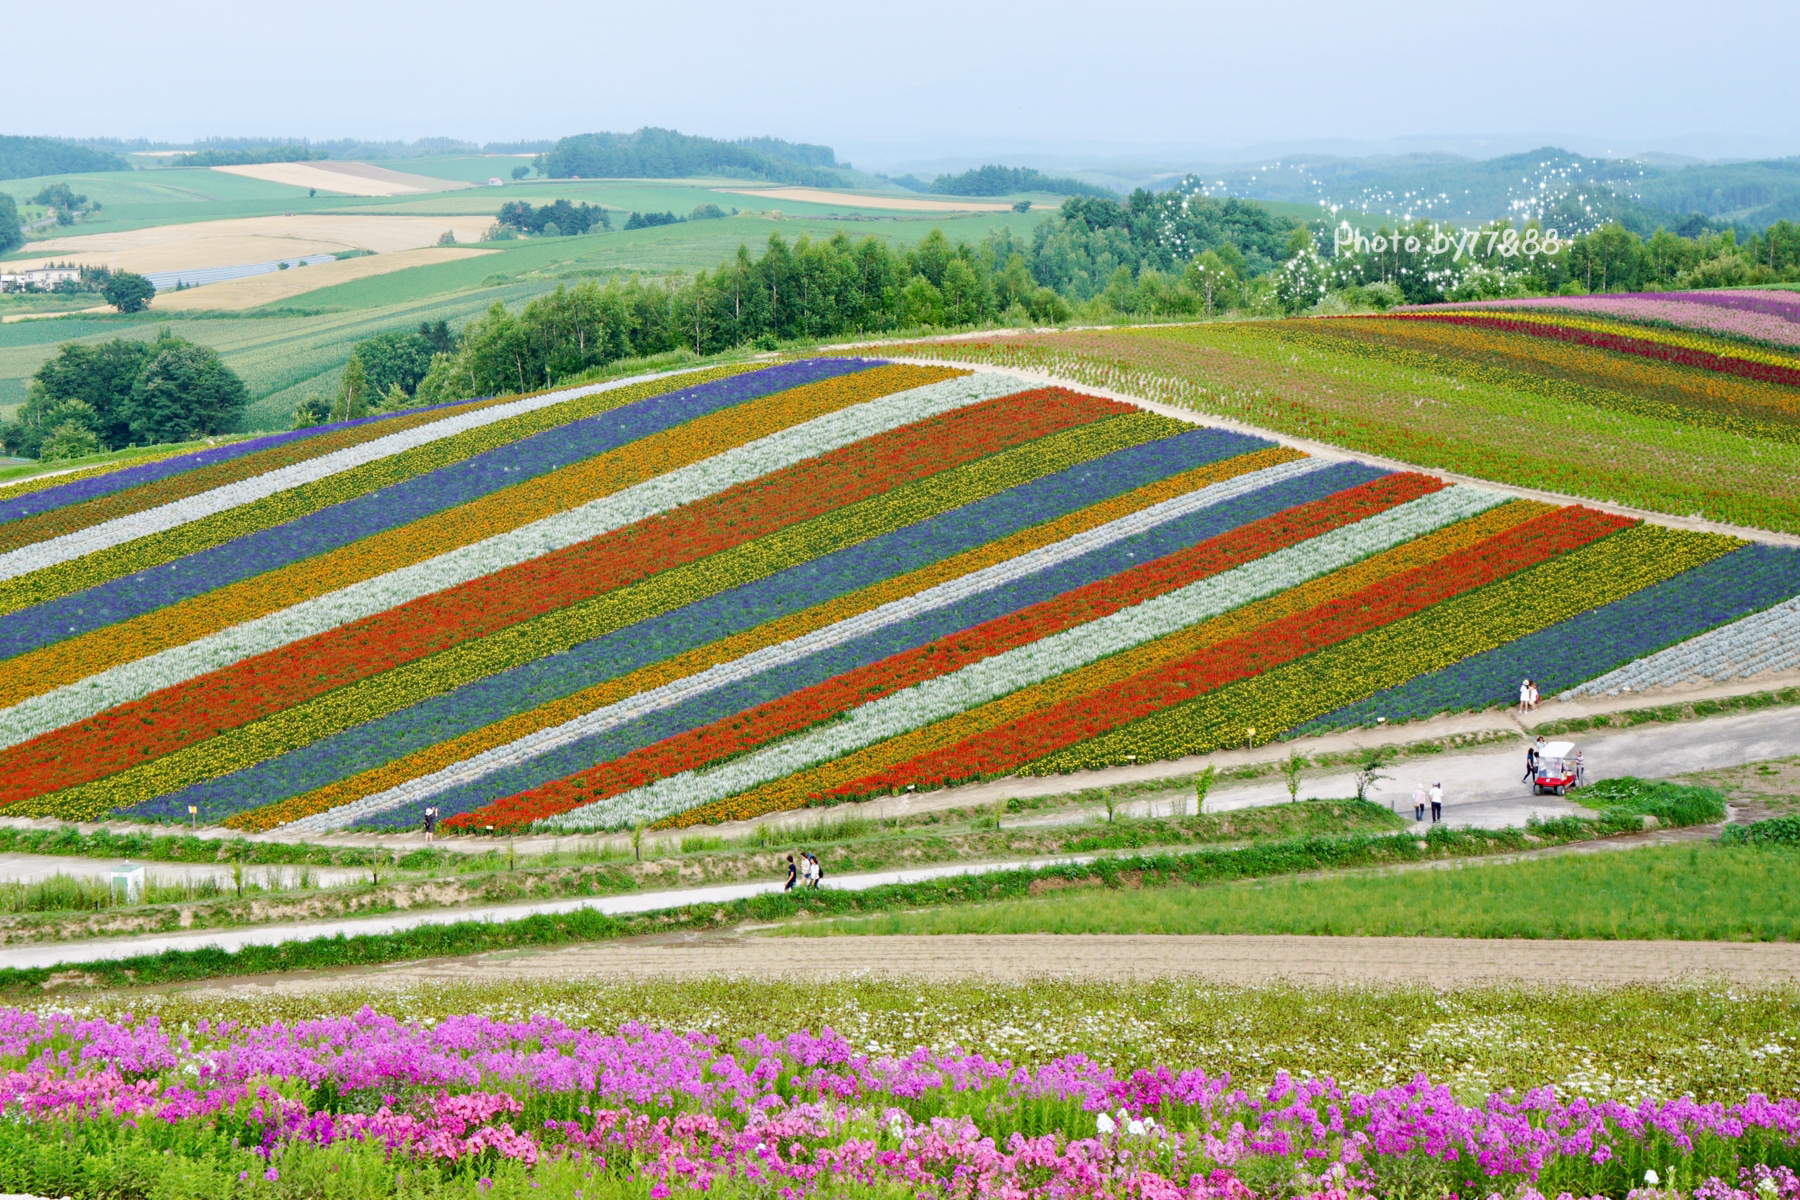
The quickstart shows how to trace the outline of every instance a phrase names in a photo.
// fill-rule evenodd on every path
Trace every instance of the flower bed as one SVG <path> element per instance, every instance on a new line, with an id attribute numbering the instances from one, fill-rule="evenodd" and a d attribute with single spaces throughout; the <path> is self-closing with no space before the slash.
<path id="1" fill-rule="evenodd" d="M 755 374 L 640 402 L 608 414 L 576 421 L 178 560 L 171 569 L 139 573 L 0 620 L 0 651 L 16 655 L 0 671 L 0 704 L 9 705 L 121 663 L 194 641 L 306 599 L 332 593 L 622 490 L 664 472 L 784 428 L 800 418 L 844 407 L 874 394 L 934 382 L 947 374 L 888 367 L 793 388 L 758 401 L 755 393 L 781 384 Z M 63 640 L 82 629 L 96 631 L 86 637 Z"/>
<path id="2" fill-rule="evenodd" d="M 1440 712 L 1505 706 L 1515 697 L 1520 679 L 1531 678 L 1543 694 L 1554 694 L 1586 679 L 1598 690 L 1620 686 L 1608 674 L 1621 665 L 1648 656 L 1715 626 L 1724 625 L 1800 593 L 1800 549 L 1755 545 L 1740 548 L 1634 593 L 1395 688 L 1390 688 L 1306 724 L 1305 733 L 1375 723 L 1378 716 L 1392 722 L 1430 716 Z"/>
<path id="3" fill-rule="evenodd" d="M 1794 555 L 1737 550 L 1739 541 L 1644 527 L 1617 534 L 1621 520 L 1318 457 L 1057 388 L 1021 390 L 1014 377 L 848 359 L 807 361 L 696 382 L 628 381 L 604 391 L 478 405 L 372 437 L 341 429 L 300 458 L 301 438 L 163 476 L 21 519 L 93 523 L 34 540 L 24 524 L 3 562 L 52 564 L 0 583 L 0 802 L 12 815 L 216 820 L 244 830 L 409 826 L 428 802 L 453 826 L 689 824 L 1022 770 L 1046 771 L 1208 751 L 1256 727 L 1259 741 L 1407 685 L 1423 696 L 1456 671 L 1485 679 L 1526 651 L 1557 656 L 1572 687 L 1642 664 L 1650 675 L 1787 661 L 1785 625 L 1719 624 L 1788 603 L 1800 575 L 1770 566 Z M 1412 319 L 1300 323 L 1233 334 L 1285 362 L 1363 339 L 1381 370 L 1437 371 L 1434 346 L 1547 344 L 1541 337 Z M 1611 354 L 1646 395 L 1661 371 L 1718 422 L 1778 425 L 1787 390 L 1714 372 Z M 1687 353 L 1705 340 L 1653 330 L 1649 341 Z M 138 536 L 165 509 L 172 527 Z M 1496 415 L 1515 401 L 1482 397 Z"/>
<path id="4" fill-rule="evenodd" d="M 1088 399 L 1023 412 L 976 402 L 968 386 L 954 380 L 925 397 L 904 393 L 837 412 L 691 466 L 608 497 L 231 630 L 12 707 L 0 740 L 15 747 L 40 733 L 63 728 L 40 743 L 0 755 L 0 761 L 32 776 L 23 791 L 46 791 L 52 763 L 60 786 L 75 785 L 171 750 L 203 729 L 206 737 L 310 697 L 651 573 L 711 553 L 875 491 L 1055 430 L 1124 411 L 1113 402 Z M 904 418 L 920 409 L 955 414 L 909 427 Z M 711 500 L 674 518 L 655 519 L 695 500 Z M 22 794 L 0 787 L 0 805 Z M 106 719 L 84 721 L 109 708 Z"/>
<path id="5" fill-rule="evenodd" d="M 135 576 L 138 587 L 159 579 L 154 569 L 244 537 L 409 480 L 561 425 L 688 386 L 693 387 L 739 373 L 728 369 L 714 369 L 679 378 L 634 382 L 545 406 L 531 407 L 511 418 L 438 439 L 220 513 L 20 577 L 0 581 L 0 613 L 8 613 L 98 587 L 123 576 Z M 62 609 L 80 617 L 86 607 L 78 602 Z"/>
<path id="6" fill-rule="evenodd" d="M 804 538 L 764 538 L 741 547 L 763 551 L 721 571 L 725 554 L 691 565 L 713 564 L 706 576 L 678 568 L 612 594 L 603 608 L 577 606 L 564 619 L 519 628 L 514 662 L 500 663 L 486 654 L 487 674 L 252 770 L 170 799 L 214 813 L 285 798 L 438 742 L 461 737 L 485 724 L 584 692 L 619 699 L 698 670 L 681 668 L 690 655 L 733 635 L 762 638 L 783 630 L 779 619 L 948 554 L 979 547 L 985 539 L 1079 505 L 1080 500 L 1252 444 L 1249 440 L 1196 431 L 1114 447 L 1144 434 L 1170 432 L 1163 419 L 1130 417 L 1081 426 L 823 515 Z M 283 816 L 333 808 L 336 794 L 283 807 Z M 1086 460 L 1043 477 L 1040 470 L 1070 458 Z"/>
<path id="7" fill-rule="evenodd" d="M 1800 296 L 1790 292 L 1747 290 L 1595 295 L 1571 297 L 1539 297 L 1488 301 L 1461 305 L 1457 308 L 1520 310 L 1548 310 L 1590 314 L 1760 341 L 1781 347 L 1800 348 Z"/>
<path id="8" fill-rule="evenodd" d="M 1513 331 L 1646 358 L 1790 386 L 1800 385 L 1800 368 L 1790 356 L 1778 356 L 1749 349 L 1738 349 L 1677 334 L 1658 335 L 1655 330 L 1637 330 L 1573 319 L 1558 320 L 1522 315 L 1515 317 L 1495 317 L 1447 312 L 1408 312 L 1391 320 L 1424 320 Z"/>
<path id="9" fill-rule="evenodd" d="M 1800 1196 L 1800 1102 L 1751 1094 L 1733 1102 L 1563 1100 L 1549 1087 L 1464 1099 L 1424 1077 L 1356 1093 L 1327 1079 L 1281 1076 L 1266 1090 L 1246 1091 L 1225 1075 L 1168 1064 L 1121 1070 L 1076 1053 L 1028 1066 L 951 1049 L 892 1056 L 862 1052 L 829 1029 L 737 1041 L 632 1024 L 608 1034 L 539 1017 L 507 1022 L 471 1015 L 406 1025 L 366 1009 L 353 1016 L 256 1026 L 203 1021 L 179 1034 L 155 1022 L 0 1012 L 0 1105 L 19 1126 L 0 1147 L 0 1186 L 62 1193 L 77 1162 L 89 1173 L 188 1171 L 188 1195 L 393 1196 L 400 1181 L 508 1196 L 755 1194 L 1054 1198 L 1115 1195 L 1192 1200 L 1466 1194 L 1524 1199 L 1561 1194 L 1793 1200 Z"/>

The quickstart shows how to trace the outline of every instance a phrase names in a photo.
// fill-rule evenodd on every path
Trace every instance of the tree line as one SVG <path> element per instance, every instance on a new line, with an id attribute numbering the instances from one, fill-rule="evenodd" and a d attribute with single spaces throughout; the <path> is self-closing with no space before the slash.
<path id="1" fill-rule="evenodd" d="M 541 172 L 553 178 L 667 178 L 720 175 L 823 187 L 842 186 L 842 178 L 832 168 L 836 159 L 829 147 L 787 143 L 775 138 L 756 138 L 735 142 L 685 135 L 673 130 L 646 127 L 629 134 L 602 132 L 565 137 L 534 161 Z"/>
<path id="2" fill-rule="evenodd" d="M 926 188 L 931 193 L 961 196 L 998 196 L 1020 192 L 1044 192 L 1056 195 L 1079 196 L 1116 197 L 1114 190 L 1068 177 L 1051 177 L 1035 169 L 987 165 L 955 175 L 939 175 Z"/>
<path id="3" fill-rule="evenodd" d="M 0 179 L 33 178 L 41 176 L 131 170 L 130 162 L 118 154 L 45 137 L 0 135 Z"/>
<path id="4" fill-rule="evenodd" d="M 1345 247 L 1342 233 L 1320 236 L 1322 256 L 1293 269 L 1311 277 L 1311 289 L 1321 299 L 1334 293 L 1351 303 L 1366 299 L 1376 306 L 1475 300 L 1515 296 L 1699 289 L 1800 281 L 1800 224 L 1783 220 L 1741 239 L 1737 230 L 1704 228 L 1689 237 L 1660 227 L 1645 238 L 1617 221 L 1563 240 L 1555 253 L 1545 252 L 1546 222 L 1492 222 L 1443 238 L 1440 227 L 1426 221 L 1391 227 L 1385 225 Z"/>
<path id="5" fill-rule="evenodd" d="M 534 207 L 528 201 L 510 201 L 501 206 L 497 219 L 500 226 L 528 233 L 566 236 L 584 234 L 594 229 L 611 230 L 611 221 L 604 207 L 586 203 L 574 204 L 566 199 L 558 199 L 550 204 Z"/>
<path id="6" fill-rule="evenodd" d="M 206 147 L 193 152 L 174 156 L 169 164 L 178 167 L 214 167 L 316 161 L 328 159 L 329 155 L 323 150 L 297 143 L 280 145 L 243 148 Z"/>

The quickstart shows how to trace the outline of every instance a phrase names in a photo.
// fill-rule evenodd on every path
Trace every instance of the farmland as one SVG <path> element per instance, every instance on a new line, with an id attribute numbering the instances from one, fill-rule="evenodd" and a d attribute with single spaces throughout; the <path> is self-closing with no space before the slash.
<path id="1" fill-rule="evenodd" d="M 1571 688 L 1675 654 L 1682 679 L 1718 679 L 1782 668 L 1800 615 L 1800 550 L 1672 528 L 1293 449 L 1004 374 L 831 356 L 707 369 L 363 419 L 0 492 L 0 804 L 8 815 L 207 822 L 249 832 L 414 828 L 431 806 L 450 830 L 678 828 L 1018 774 L 1050 774 L 1201 754 L 1306 728 L 1506 703 L 1518 661 L 1556 663 L 1549 687 Z"/>
<path id="2" fill-rule="evenodd" d="M 717 189 L 744 185 L 734 180 L 536 180 L 490 188 L 378 197 L 307 196 L 307 189 L 205 169 L 164 169 L 71 177 L 70 184 L 105 206 L 54 243 L 32 242 L 5 261 L 72 260 L 82 246 L 111 247 L 132 235 L 174 247 L 170 267 L 259 262 L 299 251 L 265 237 L 259 246 L 235 233 L 299 225 L 328 235 L 319 248 L 332 252 L 361 247 L 383 254 L 432 245 L 446 228 L 473 244 L 505 198 L 545 203 L 558 198 L 604 206 L 620 219 L 631 210 L 685 213 L 706 202 L 742 212 L 721 220 L 595 235 L 488 243 L 468 261 L 421 265 L 343 281 L 282 271 L 275 293 L 241 283 L 197 289 L 173 307 L 168 296 L 140 317 L 99 314 L 48 322 L 26 321 L 0 326 L 0 412 L 10 411 L 25 398 L 25 382 L 62 342 L 144 336 L 174 320 L 183 336 L 218 349 L 251 389 L 247 429 L 285 428 L 304 393 L 331 389 L 356 340 L 440 318 L 459 325 L 497 300 L 514 306 L 578 278 L 638 273 L 655 276 L 714 268 L 744 245 L 759 246 L 771 236 L 825 238 L 844 228 L 911 243 L 935 227 L 972 242 L 998 227 L 1026 234 L 1055 202 L 1025 214 L 864 209 L 811 196 L 762 199 Z M 520 158 L 406 159 L 376 166 L 470 182 L 506 174 Z M 51 297 L 6 297 L 0 313 L 91 308 L 98 298 L 72 295 L 51 306 L 21 304 Z M 23 200 L 47 180 L 0 181 L 0 188 Z M 149 271 L 109 249 L 95 249 L 97 260 Z M 194 225 L 220 226 L 224 239 L 194 233 Z M 360 273 L 388 268 L 347 259 Z"/>

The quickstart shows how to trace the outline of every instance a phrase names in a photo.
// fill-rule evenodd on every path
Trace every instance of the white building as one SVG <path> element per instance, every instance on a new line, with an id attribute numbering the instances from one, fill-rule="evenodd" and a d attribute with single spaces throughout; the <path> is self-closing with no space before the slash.
<path id="1" fill-rule="evenodd" d="M 11 290 L 25 290 L 31 288 L 48 290 L 59 282 L 80 280 L 81 268 L 73 266 L 35 267 L 15 273 L 0 272 L 0 288 Z"/>

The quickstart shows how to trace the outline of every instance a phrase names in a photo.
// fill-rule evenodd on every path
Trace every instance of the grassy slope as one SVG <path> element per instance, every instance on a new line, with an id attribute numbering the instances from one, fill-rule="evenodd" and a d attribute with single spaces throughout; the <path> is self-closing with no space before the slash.
<path id="1" fill-rule="evenodd" d="M 917 352 L 927 356 L 1002 363 L 1052 372 L 1084 382 L 1416 464 L 1660 511 L 1800 532 L 1800 445 L 1586 404 L 1559 393 L 1554 381 L 1522 375 L 1504 381 L 1446 358 L 1428 369 L 1363 353 L 1311 336 L 1302 325 L 1277 322 L 1215 322 L 1211 324 L 1046 334 L 992 341 L 921 345 Z"/>
<path id="2" fill-rule="evenodd" d="M 1067 893 L 985 906 L 952 908 L 801 928 L 798 932 L 874 934 L 1027 933 L 1280 934 L 1526 938 L 1791 940 L 1800 934 L 1800 857 L 1789 851 L 1728 848 L 1708 842 L 1609 853 L 1565 854 L 1525 861 L 1387 874 L 1367 874 L 1139 892 L 1121 891 Z"/>

